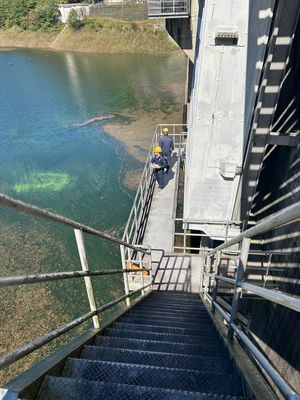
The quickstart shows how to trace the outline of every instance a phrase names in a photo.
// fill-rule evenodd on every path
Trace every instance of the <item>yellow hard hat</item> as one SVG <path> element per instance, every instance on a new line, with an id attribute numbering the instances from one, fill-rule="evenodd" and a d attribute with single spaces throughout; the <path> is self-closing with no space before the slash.
<path id="1" fill-rule="evenodd" d="M 161 153 L 162 151 L 161 147 L 159 146 L 155 146 L 154 149 L 154 153 Z"/>
<path id="2" fill-rule="evenodd" d="M 163 133 L 168 133 L 169 131 L 170 130 L 166 127 L 164 128 L 163 129 Z"/>

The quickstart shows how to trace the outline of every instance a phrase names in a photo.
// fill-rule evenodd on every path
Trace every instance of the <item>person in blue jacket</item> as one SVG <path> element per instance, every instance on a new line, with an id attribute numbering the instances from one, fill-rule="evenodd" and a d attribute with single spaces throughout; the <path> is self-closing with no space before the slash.
<path id="1" fill-rule="evenodd" d="M 173 139 L 168 136 L 169 131 L 167 127 L 166 127 L 164 128 L 163 129 L 163 133 L 164 135 L 160 140 L 159 144 L 162 149 L 162 155 L 165 157 L 166 161 L 166 165 L 165 172 L 168 173 L 170 166 L 170 161 L 174 148 L 174 144 Z"/>
<path id="2" fill-rule="evenodd" d="M 165 159 L 162 155 L 162 150 L 160 146 L 155 146 L 154 149 L 154 155 L 151 160 L 151 164 L 154 171 L 155 177 L 158 183 L 159 190 L 160 188 L 161 190 L 164 186 L 164 169 L 166 168 L 167 164 Z"/>

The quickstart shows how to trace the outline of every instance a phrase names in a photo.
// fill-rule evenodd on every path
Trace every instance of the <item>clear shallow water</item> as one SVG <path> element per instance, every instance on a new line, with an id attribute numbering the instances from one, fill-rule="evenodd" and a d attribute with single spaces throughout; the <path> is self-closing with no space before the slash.
<path id="1" fill-rule="evenodd" d="M 140 167 L 140 163 L 131 157 L 124 149 L 124 145 L 107 134 L 103 128 L 103 121 L 81 126 L 75 125 L 91 118 L 111 115 L 120 122 L 122 116 L 116 114 L 129 109 L 150 112 L 159 97 L 161 107 L 167 106 L 170 101 L 175 102 L 174 93 L 167 87 L 175 79 L 184 86 L 185 59 L 176 57 L 176 66 L 172 56 L 154 56 L 138 55 L 122 56 L 48 52 L 32 50 L 0 51 L 0 191 L 14 197 L 54 211 L 96 228 L 121 236 L 133 199 L 133 193 L 124 188 L 122 181 L 126 170 Z M 73 232 L 64 227 L 58 227 L 40 220 L 33 220 L 6 209 L 0 209 L 1 224 L 10 227 L 11 238 L 6 239 L 6 257 L 2 266 L 5 273 L 13 273 L 16 251 L 22 248 L 24 263 L 18 264 L 18 273 L 80 269 Z M 88 259 L 92 269 L 119 267 L 118 250 L 103 241 L 87 238 Z M 87 306 L 81 302 L 85 292 L 80 283 L 72 283 L 59 295 L 59 284 L 52 286 L 52 293 L 71 303 L 68 313 L 78 315 L 78 310 Z M 100 300 L 107 300 L 123 289 L 120 280 L 108 278 L 104 281 L 97 277 L 95 284 Z M 34 237 L 35 246 L 29 246 Z M 29 244 L 23 250 L 22 242 Z M 19 247 L 15 245 L 14 241 L 19 241 Z M 37 258 L 37 247 L 41 252 Z M 78 291 L 71 290 L 75 285 Z"/>

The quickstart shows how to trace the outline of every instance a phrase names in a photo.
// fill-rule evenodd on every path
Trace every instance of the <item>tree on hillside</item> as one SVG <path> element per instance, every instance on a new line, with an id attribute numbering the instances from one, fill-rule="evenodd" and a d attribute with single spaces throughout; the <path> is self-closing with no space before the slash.
<path id="1" fill-rule="evenodd" d="M 46 31 L 50 29 L 54 26 L 59 22 L 59 12 L 55 1 L 40 1 L 34 9 L 33 9 L 23 18 L 21 26 L 25 29 Z"/>
<path id="2" fill-rule="evenodd" d="M 35 4 L 35 0 L 0 0 L 0 23 L 1 27 L 10 27 L 15 25 L 19 25 L 25 15 L 26 16 L 29 11 L 34 8 Z"/>
<path id="3" fill-rule="evenodd" d="M 31 29 L 36 30 L 38 29 L 47 30 L 57 23 L 59 14 L 57 7 L 59 0 L 0 0 L 0 28 L 7 28 L 15 26 L 19 26 L 25 29 Z"/>
<path id="4" fill-rule="evenodd" d="M 73 30 L 78 30 L 84 25 L 85 21 L 85 16 L 82 10 L 77 10 L 73 8 L 70 12 L 69 14 L 68 21 L 68 26 Z"/>

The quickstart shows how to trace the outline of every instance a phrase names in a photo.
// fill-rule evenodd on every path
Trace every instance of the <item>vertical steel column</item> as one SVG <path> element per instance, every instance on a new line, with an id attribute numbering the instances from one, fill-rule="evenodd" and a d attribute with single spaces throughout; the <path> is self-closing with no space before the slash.
<path id="1" fill-rule="evenodd" d="M 264 279 L 264 283 L 263 287 L 265 288 L 267 283 L 267 278 L 269 275 L 269 270 L 271 265 L 272 257 L 272 253 L 269 253 L 267 268 L 266 275 L 265 273 Z"/>
<path id="2" fill-rule="evenodd" d="M 136 204 L 134 201 L 134 209 L 133 207 L 134 211 L 134 218 L 135 230 L 137 234 L 138 228 L 137 213 Z"/>
<path id="3" fill-rule="evenodd" d="M 210 273 L 211 267 L 211 256 L 207 256 L 206 259 L 205 268 L 206 266 L 206 271 L 204 279 L 204 291 L 205 297 L 208 292 L 209 288 L 209 278 L 208 274 Z"/>
<path id="4" fill-rule="evenodd" d="M 204 255 L 204 251 L 205 250 L 201 251 L 201 261 L 200 268 L 201 268 L 199 289 L 200 289 L 200 293 L 203 293 L 204 274 L 205 272 L 205 261 L 206 257 Z"/>
<path id="5" fill-rule="evenodd" d="M 212 305 L 212 311 L 214 314 L 215 310 L 215 307 L 214 302 L 215 302 L 217 298 L 218 284 L 218 279 L 215 278 L 214 283 L 212 297 L 213 300 Z M 214 272 L 217 276 L 219 273 L 220 262 L 221 256 L 221 252 L 219 251 L 217 251 L 215 261 L 214 268 Z"/>
<path id="6" fill-rule="evenodd" d="M 146 179 L 144 179 L 141 186 L 141 195 L 140 193 L 141 198 L 142 210 L 144 209 L 145 205 L 145 197 L 144 195 L 147 190 L 147 181 L 144 180 Z M 144 187 L 144 182 L 145 184 L 145 190 Z"/>
<path id="7" fill-rule="evenodd" d="M 243 279 L 245 274 L 246 268 L 249 252 L 251 242 L 251 238 L 244 237 L 242 241 L 240 258 L 236 276 L 236 280 L 235 289 L 233 296 L 231 312 L 230 321 L 228 332 L 228 340 L 232 340 L 234 331 L 230 324 L 235 323 L 238 311 L 238 304 L 240 296 L 240 289 L 238 285 Z"/>
<path id="8" fill-rule="evenodd" d="M 142 253 L 140 252 L 138 253 L 139 263 L 139 267 L 140 269 L 143 268 L 142 263 Z M 141 278 L 141 286 L 144 287 L 144 278 L 143 271 L 140 272 Z M 143 288 L 141 292 L 142 296 L 144 296 L 145 292 Z"/>
<path id="9" fill-rule="evenodd" d="M 183 221 L 184 227 L 184 238 L 183 251 L 184 255 L 186 252 L 186 230 L 187 232 L 186 225 L 186 221 Z"/>
<path id="10" fill-rule="evenodd" d="M 150 288 L 152 289 L 153 283 L 153 275 L 152 260 L 152 253 L 150 245 L 148 248 L 149 250 L 149 271 L 151 286 Z"/>
<path id="11" fill-rule="evenodd" d="M 125 248 L 122 244 L 120 247 L 122 265 L 122 269 L 127 269 L 126 262 L 125 252 Z M 128 273 L 124 273 L 123 275 L 124 283 L 125 294 L 127 295 L 130 293 L 129 288 L 128 277 Z M 126 305 L 129 307 L 131 303 L 130 298 L 131 297 L 127 297 L 126 300 Z"/>
<path id="12" fill-rule="evenodd" d="M 83 234 L 81 230 L 79 229 L 74 229 L 75 236 L 79 255 L 81 263 L 82 270 L 86 272 L 90 272 L 86 256 L 86 252 Z M 84 277 L 85 284 L 89 303 L 91 311 L 96 311 L 97 308 L 95 299 L 94 294 L 91 278 L 90 276 L 86 276 L 88 277 Z M 100 328 L 100 323 L 98 315 L 94 315 L 96 316 L 93 316 L 93 320 L 94 328 L 96 329 Z"/>

